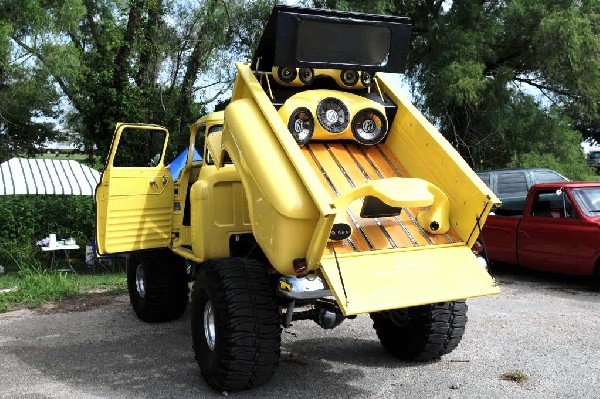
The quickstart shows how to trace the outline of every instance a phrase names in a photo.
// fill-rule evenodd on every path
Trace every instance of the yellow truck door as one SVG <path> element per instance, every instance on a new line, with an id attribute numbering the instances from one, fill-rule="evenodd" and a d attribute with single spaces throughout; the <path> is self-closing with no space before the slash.
<path id="1" fill-rule="evenodd" d="M 169 246 L 171 239 L 171 226 L 173 202 L 173 181 L 169 170 L 164 163 L 165 152 L 168 139 L 168 131 L 163 127 L 155 125 L 133 124 L 117 124 L 110 153 L 96 193 L 97 242 L 99 254 L 116 253 Z"/>

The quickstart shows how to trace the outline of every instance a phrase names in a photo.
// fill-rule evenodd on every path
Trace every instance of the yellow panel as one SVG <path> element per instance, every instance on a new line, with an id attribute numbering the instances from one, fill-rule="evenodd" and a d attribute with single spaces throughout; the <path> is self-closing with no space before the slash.
<path id="1" fill-rule="evenodd" d="M 386 143 L 387 148 L 400 160 L 412 177 L 418 177 L 434 184 L 447 194 L 451 207 L 450 212 L 451 226 L 468 245 L 472 245 L 479 234 L 479 230 L 476 225 L 482 226 L 493 204 L 500 204 L 499 200 L 474 172 L 460 155 L 442 135 L 402 94 L 386 74 L 377 74 L 381 88 L 392 100 L 399 107 L 396 116 L 391 126 Z"/>
<path id="2" fill-rule="evenodd" d="M 215 225 L 220 227 L 231 226 L 235 223 L 234 219 L 235 213 L 234 205 L 233 186 L 234 182 L 227 181 L 225 182 L 219 182 L 214 185 L 212 193 L 213 201 L 213 211 L 212 215 L 214 218 Z"/>
<path id="3" fill-rule="evenodd" d="M 110 173 L 105 173 L 103 180 L 97 192 L 98 222 L 98 247 L 100 253 L 116 253 L 169 246 L 171 237 L 171 225 L 173 209 L 173 183 L 167 169 L 161 166 L 149 168 L 111 168 Z"/>
<path id="4" fill-rule="evenodd" d="M 345 315 L 351 315 L 461 299 L 478 296 L 496 294 L 500 291 L 494 280 L 481 266 L 468 247 L 463 244 L 409 249 L 401 251 L 380 251 L 355 254 L 338 254 L 339 269 L 335 257 L 329 255 L 321 258 L 322 270 L 333 292 Z"/>

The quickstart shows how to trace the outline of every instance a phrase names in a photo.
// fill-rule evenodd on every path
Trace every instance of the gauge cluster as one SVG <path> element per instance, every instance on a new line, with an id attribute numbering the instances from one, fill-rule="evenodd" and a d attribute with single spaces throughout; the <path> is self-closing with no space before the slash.
<path id="1" fill-rule="evenodd" d="M 388 122 L 383 105 L 371 99 L 352 93 L 333 90 L 317 89 L 303 91 L 288 98 L 278 111 L 283 120 L 287 122 L 288 129 L 298 144 L 305 145 L 311 140 L 353 140 L 366 145 L 377 144 L 384 139 L 388 131 Z"/>

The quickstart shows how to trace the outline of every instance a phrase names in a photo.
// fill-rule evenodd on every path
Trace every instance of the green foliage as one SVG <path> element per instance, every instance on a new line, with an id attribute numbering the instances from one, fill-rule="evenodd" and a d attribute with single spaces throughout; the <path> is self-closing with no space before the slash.
<path id="1" fill-rule="evenodd" d="M 85 246 L 89 244 L 95 236 L 95 213 L 92 198 L 87 196 L 50 196 L 40 195 L 34 196 L 21 195 L 17 196 L 0 196 L 0 251 L 0 264 L 13 268 L 17 266 L 42 263 L 48 260 L 34 245 L 39 240 L 54 232 L 59 237 L 73 237 L 82 248 L 77 256 L 82 257 Z"/>
<path id="2" fill-rule="evenodd" d="M 500 377 L 501 380 L 509 381 L 518 383 L 522 383 L 526 382 L 529 378 L 527 374 L 523 372 L 518 370 L 503 373 Z"/>
<path id="3" fill-rule="evenodd" d="M 171 131 L 175 148 L 187 145 L 188 127 L 205 111 L 205 105 L 230 89 L 234 75 L 233 60 L 246 61 L 257 43 L 257 37 L 275 0 L 203 0 L 195 3 L 160 0 L 141 2 L 67 0 L 58 2 L 35 0 L 4 0 L 0 7 L 0 100 L 19 90 L 24 91 L 24 84 L 38 89 L 31 102 L 26 95 L 12 96 L 13 102 L 0 102 L 3 117 L 10 111 L 22 109 L 3 124 L 0 118 L 0 133 L 21 128 L 10 135 L 11 141 L 0 135 L 0 150 L 14 148 L 15 137 L 28 137 L 21 142 L 32 144 L 20 152 L 34 153 L 35 145 L 58 133 L 49 129 L 43 130 L 31 121 L 34 116 L 55 116 L 58 94 L 62 95 L 62 103 L 68 102 L 70 110 L 62 122 L 73 131 L 78 132 L 86 149 L 96 146 L 101 154 L 106 154 L 110 145 L 115 122 L 146 122 L 165 126 Z M 15 80 L 12 73 L 25 70 L 27 79 Z M 0 160 L 10 154 L 0 152 Z"/>
<path id="4" fill-rule="evenodd" d="M 352 11 L 376 14 L 393 14 L 396 6 L 394 0 L 381 0 L 377 1 L 359 0 L 312 0 L 314 1 L 308 1 L 310 7 L 324 8 L 348 11 Z"/>
<path id="5" fill-rule="evenodd" d="M 32 59 L 23 48 L 29 45 L 13 38 L 15 34 L 24 35 L 44 25 L 45 20 L 43 11 L 35 2 L 25 1 L 7 0 L 0 3 L 0 163 L 11 157 L 11 151 L 32 154 L 36 152 L 36 147 L 55 134 L 51 126 L 39 121 L 38 117 L 52 117 L 56 115 L 54 107 L 57 105 L 59 97 L 54 85 L 50 80 L 48 73 L 40 66 L 38 60 Z M 23 11 L 32 13 L 38 17 L 28 19 L 29 28 L 19 25 L 27 19 Z"/>
<path id="6" fill-rule="evenodd" d="M 78 286 L 75 280 L 69 278 L 65 273 L 61 273 L 31 269 L 21 270 L 18 281 L 18 290 L 5 294 L 7 302 L 16 302 L 26 304 L 35 308 L 45 302 L 67 298 L 75 296 L 79 291 Z"/>
<path id="7" fill-rule="evenodd" d="M 565 117 L 561 110 L 556 108 L 549 110 L 542 110 L 530 98 L 526 96 L 515 102 L 514 108 L 508 113 L 515 118 L 509 120 L 501 126 L 504 134 L 503 140 L 509 145 L 507 150 L 502 151 L 502 159 L 509 159 L 501 166 L 516 167 L 545 167 L 556 170 L 560 173 L 574 180 L 598 180 L 594 170 L 585 164 L 581 146 L 581 134 L 573 129 L 569 124 L 569 119 Z"/>
<path id="8" fill-rule="evenodd" d="M 559 0 L 550 2 L 542 0 L 514 0 L 505 2 L 433 1 L 408 0 L 403 2 L 350 0 L 312 1 L 326 7 L 339 6 L 358 11 L 366 11 L 367 4 L 375 10 L 412 17 L 414 33 L 407 74 L 413 86 L 417 103 L 472 166 L 481 169 L 515 166 L 552 167 L 572 178 L 594 179 L 593 173 L 586 164 L 579 145 L 586 136 L 600 133 L 600 16 L 600 3 L 596 1 Z"/>
<path id="9" fill-rule="evenodd" d="M 78 275 L 52 272 L 40 267 L 30 267 L 22 265 L 21 271 L 0 276 L 0 313 L 6 312 L 16 306 L 24 306 L 32 308 L 38 307 L 47 302 L 88 295 L 97 292 L 101 292 L 107 295 L 113 295 L 127 292 L 125 273 L 96 274 Z"/>
<path id="10" fill-rule="evenodd" d="M 44 302 L 69 297 L 74 295 L 78 292 L 78 288 L 74 281 L 68 279 L 67 276 L 61 273 L 51 272 L 43 266 L 39 259 L 39 255 L 31 244 L 22 244 L 12 252 L 13 260 L 19 268 L 17 281 L 13 278 L 8 281 L 15 284 L 17 289 L 6 293 L 0 294 L 0 312 L 8 310 L 10 303 L 22 303 L 31 306 L 38 306 Z M 4 276 L 0 276 L 0 279 L 4 279 Z"/>
<path id="11" fill-rule="evenodd" d="M 112 293 L 121 293 L 127 291 L 126 275 L 123 271 L 118 273 L 91 274 L 75 275 L 71 276 L 78 281 L 78 284 L 82 291 L 93 289 L 101 290 Z"/>
<path id="12" fill-rule="evenodd" d="M 73 274 L 55 271 L 48 268 L 47 261 L 39 249 L 32 242 L 24 241 L 13 242 L 12 246 L 2 238 L 0 248 L 0 253 L 6 254 L 0 262 L 9 258 L 13 265 L 8 265 L 8 272 L 0 277 L 0 313 L 6 312 L 16 305 L 31 307 L 37 307 L 47 302 L 60 300 L 88 294 L 95 292 L 102 292 L 108 294 L 117 294 L 127 291 L 125 273 L 92 274 Z"/>

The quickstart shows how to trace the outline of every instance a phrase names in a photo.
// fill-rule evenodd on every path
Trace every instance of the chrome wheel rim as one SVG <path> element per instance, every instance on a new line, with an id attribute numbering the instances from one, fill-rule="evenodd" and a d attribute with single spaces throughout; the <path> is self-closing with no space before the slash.
<path id="1" fill-rule="evenodd" d="M 208 346 L 210 350 L 214 351 L 216 342 L 215 329 L 215 320 L 214 313 L 211 301 L 208 301 L 205 306 L 204 313 L 204 328 L 205 338 Z"/>
<path id="2" fill-rule="evenodd" d="M 142 265 L 143 264 L 139 264 L 136 269 L 136 287 L 137 293 L 140 298 L 145 298 L 145 286 L 144 269 Z"/>

